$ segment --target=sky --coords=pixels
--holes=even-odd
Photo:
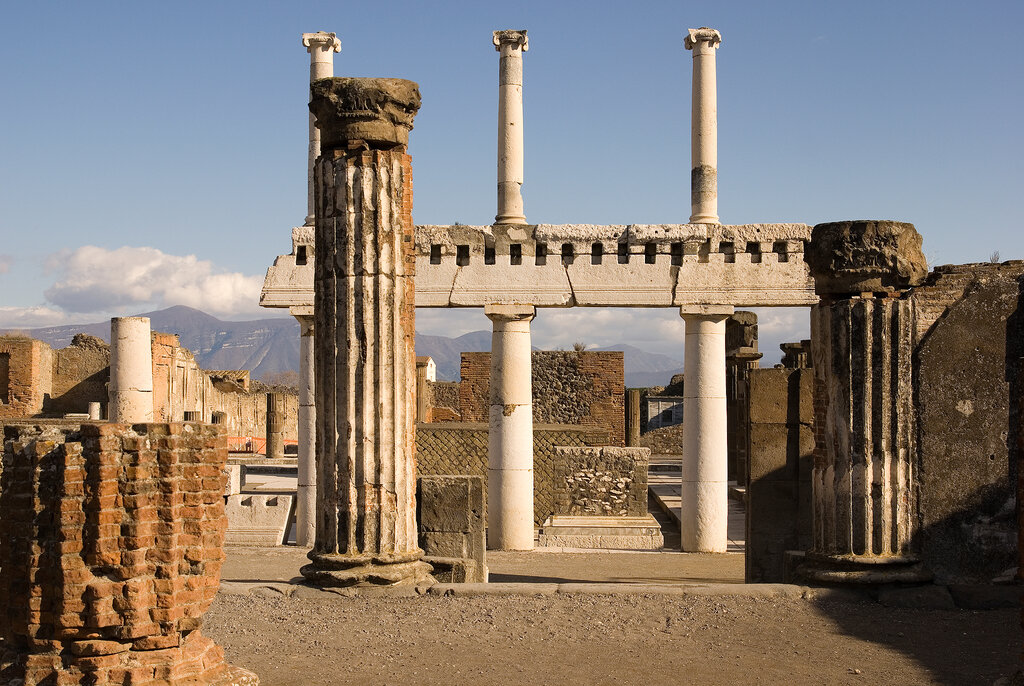
[[[410,138],[417,224],[488,224],[494,219],[498,56],[490,41],[494,29],[528,29],[531,49],[524,55],[525,213],[531,223],[685,223],[689,214],[690,55],[681,44],[687,27],[718,28],[719,212],[723,223],[896,219],[916,224],[930,265],[1024,258],[1024,241],[1018,205],[1024,186],[1021,114],[1024,110],[1024,49],[1018,37],[1024,6],[1020,1],[712,2],[335,2],[19,3],[5,0],[0,37],[0,329],[95,321],[184,303],[228,320],[282,315],[256,304],[267,265],[290,248],[290,229],[305,218],[308,56],[300,41],[301,32],[335,31],[343,43],[334,65],[338,76],[392,76],[417,80],[424,100]],[[543,311],[534,322],[534,344],[545,348],[624,343],[681,358],[683,324],[672,310],[575,310]],[[761,310],[762,351],[807,336],[807,310]],[[455,335],[489,326],[481,312],[418,311],[418,329],[425,334]]]

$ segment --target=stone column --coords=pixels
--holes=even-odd
[[[333,54],[341,51],[341,44],[335,33],[321,32],[302,34],[302,45],[306,47],[310,57],[310,83],[323,78],[328,78],[334,76],[333,63]],[[307,174],[307,215],[305,219],[305,225],[312,226],[314,222],[314,184],[313,180],[315,159],[320,155],[320,133],[315,124],[315,117],[311,111],[309,115],[309,136]]]
[[[101,402],[89,402],[87,408],[88,406],[88,411],[89,419],[95,421],[101,420]]]
[[[312,83],[310,109],[320,130],[322,150],[315,167],[316,217],[314,290],[317,429],[317,519],[315,544],[302,573],[310,583],[325,586],[415,586],[432,581],[417,539],[415,495],[416,477],[415,444],[414,272],[411,157],[406,153],[409,132],[421,101],[417,84],[402,79],[328,78]]]
[[[497,186],[498,209],[495,224],[526,224],[521,188],[524,178],[524,142],[522,88],[523,78],[522,53],[528,50],[527,30],[493,31],[493,44],[500,54],[499,79],[498,143]]]
[[[266,393],[266,437],[265,456],[270,459],[280,459],[284,457],[284,444],[285,396],[280,393]]]
[[[111,319],[111,358],[108,397],[108,418],[111,422],[130,423],[152,422],[154,418],[152,345],[150,321],[147,317],[122,317]]]
[[[428,383],[436,381],[436,365],[429,356],[421,356],[416,358],[417,378],[416,386],[417,408],[417,422],[427,422],[431,421],[430,413],[432,405]]]
[[[726,320],[726,386],[728,433],[728,477],[730,481],[735,480],[740,487],[747,485],[748,475],[750,437],[749,428],[749,414],[750,410],[747,393],[750,371],[758,368],[762,354],[758,352],[758,335],[757,314],[747,311],[738,311]]]
[[[685,324],[682,484],[681,499],[681,545],[684,552],[725,552],[727,548],[727,514],[728,497],[727,474],[727,419],[725,373],[725,321],[733,312],[733,306],[681,306],[680,312]]]
[[[821,301],[811,312],[811,351],[814,369],[816,444],[812,477],[813,543],[799,574],[817,582],[876,583],[925,580],[929,576],[919,563],[914,548],[917,518],[915,497],[916,425],[913,405],[912,360],[914,341],[913,300],[902,296],[928,274],[919,235],[911,224],[887,221],[857,221],[815,225],[806,257]]]
[[[626,445],[630,447],[638,446],[640,434],[640,419],[641,389],[626,389]]]
[[[296,545],[304,547],[314,545],[316,526],[316,427],[314,345],[314,317],[302,315],[296,317],[300,325],[300,360],[299,383],[298,434],[296,527]]]
[[[693,52],[691,135],[691,210],[690,223],[719,223],[717,195],[717,114],[716,51],[722,40],[719,31],[706,27],[689,29],[684,41],[685,48]]]
[[[530,305],[488,305],[484,311],[493,324],[489,390],[490,396],[488,458],[488,501],[487,536],[489,549],[506,550],[532,550],[534,545],[533,423],[530,321],[535,317],[535,308]]]

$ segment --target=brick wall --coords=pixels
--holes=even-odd
[[[19,336],[0,336],[0,355],[3,359],[0,375],[0,419],[33,417],[41,413],[47,398],[52,393],[52,350],[49,345],[41,341]]]
[[[417,425],[416,440],[419,475],[475,475],[483,477],[485,493],[486,487],[488,452],[488,425],[483,423],[422,423]],[[534,467],[535,525],[540,526],[545,519],[555,511],[560,486],[556,472],[556,446],[601,446],[607,443],[607,433],[587,427],[575,426],[534,424]]]
[[[227,673],[222,650],[199,632],[202,617],[217,592],[223,555],[226,440],[214,427],[197,424],[149,424],[141,434],[122,424],[84,424],[80,428],[27,423],[4,426],[5,450],[0,505],[0,607],[5,652],[0,656],[0,680],[4,683],[155,683],[166,684],[205,683]]]
[[[533,415],[535,423],[577,425],[598,428],[608,433],[608,445],[625,446],[625,397],[623,352],[617,351],[533,351],[532,358]],[[459,407],[463,422],[488,422],[489,408],[490,352],[463,352],[461,360],[461,381],[459,387]]]

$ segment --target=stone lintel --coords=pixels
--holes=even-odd
[[[704,45],[712,49],[718,48],[721,43],[722,39],[720,32],[707,26],[695,29],[688,29],[687,34],[684,38],[684,47],[688,50],[692,50],[697,47]]]
[[[323,154],[330,150],[347,148],[350,142],[363,142],[373,149],[404,148],[408,143],[408,135],[421,102],[418,84],[409,80],[394,78],[369,78],[331,77],[314,81],[311,85],[311,97],[309,108],[315,117],[317,127],[321,133],[321,149]]]
[[[319,31],[312,33],[302,33],[302,45],[306,47],[311,53],[315,46],[316,48],[321,46],[329,48],[336,53],[341,52],[341,43],[335,32],[327,32]]]
[[[716,316],[727,317],[732,315],[735,311],[735,307],[731,305],[715,305],[696,304],[692,305],[686,305],[680,306],[679,312],[681,317],[694,315],[701,316]]]
[[[484,307],[484,312],[487,317],[493,320],[504,321],[528,321],[534,318],[536,311],[534,305],[510,304],[489,304]]]
[[[502,43],[521,46],[523,52],[528,51],[529,47],[527,34],[527,30],[500,30],[494,31],[492,41],[496,51],[500,51]]]

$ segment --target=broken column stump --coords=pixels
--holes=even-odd
[[[410,587],[433,582],[417,538],[416,514],[414,304],[414,258],[411,157],[406,153],[408,134],[421,100],[416,83],[399,79],[327,78],[312,83],[310,109],[321,132],[321,155],[315,164],[316,223],[314,284],[317,457],[316,537],[309,564],[300,569],[308,582],[317,586]]]
[[[202,617],[217,592],[223,556],[226,438],[212,426],[199,424],[89,424],[64,428],[31,421],[5,426],[0,515],[0,683],[33,686],[39,684],[198,685],[257,685],[256,675],[225,663],[223,650],[200,632]]]
[[[912,224],[889,221],[851,221],[815,225],[806,255],[821,303],[812,308],[811,329],[815,392],[815,420],[816,442],[812,475],[812,547],[797,574],[811,581],[826,583],[866,583],[917,582],[931,579],[916,550],[917,427],[913,403],[912,370],[914,301],[904,296],[927,275],[926,261],[921,250],[921,238]]]

